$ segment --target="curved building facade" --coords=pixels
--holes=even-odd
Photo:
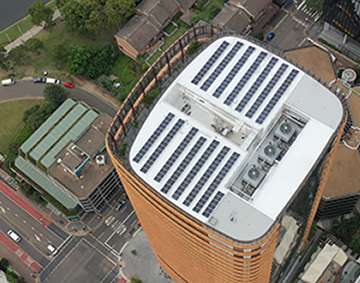
[[[107,147],[116,169],[132,203],[161,267],[177,282],[269,282],[281,219],[303,184],[336,137],[344,118],[343,107],[338,98],[326,87],[278,54],[245,38],[221,33],[212,27],[202,27],[188,32],[163,55],[147,72],[125,102],[114,119],[107,136]],[[205,42],[199,53],[189,57],[183,49],[193,40]]]

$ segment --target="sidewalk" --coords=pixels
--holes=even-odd
[[[40,32],[43,28],[42,26],[35,26],[26,32],[20,37],[16,39],[9,44],[5,46],[5,50],[8,52],[12,49],[19,46],[23,44],[29,39],[33,37]],[[53,15],[53,21],[61,17],[60,12],[59,10],[55,10],[54,14]]]

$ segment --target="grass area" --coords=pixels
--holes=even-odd
[[[194,8],[191,10],[196,13],[198,18],[205,21],[210,22],[216,15],[221,9],[226,1],[222,0],[211,0],[211,2],[207,5],[205,9],[201,10],[198,10]]]
[[[23,113],[26,110],[37,104],[42,104],[44,100],[42,99],[25,99],[21,100],[14,100],[5,102],[0,104],[0,119],[1,123],[0,140],[0,152],[6,154],[8,151],[8,146],[11,141],[22,141],[26,133],[26,129],[24,129],[24,122],[22,121]]]
[[[27,32],[29,30],[34,26],[32,22],[31,23],[31,18],[32,17],[28,16],[27,17],[15,24],[6,29],[1,32],[0,33],[0,45],[2,45],[2,43],[9,43],[9,39],[8,39],[7,35],[9,36],[11,40],[13,40],[21,36],[21,32],[19,31],[19,27],[23,33]],[[51,1],[48,5],[51,9],[56,10],[56,6],[55,1]]]
[[[164,29],[165,32],[169,34],[171,34],[176,28],[176,26],[171,23],[169,23]]]
[[[136,84],[142,75],[143,71],[140,64],[135,61],[129,57],[122,54],[117,60],[113,69],[111,73],[118,77],[119,77],[119,80],[124,86],[120,88],[123,93],[128,94]]]

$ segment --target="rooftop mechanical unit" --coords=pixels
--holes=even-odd
[[[259,168],[255,165],[254,164],[250,166],[243,176],[243,181],[248,184],[249,184],[254,188],[256,189],[264,178],[266,174],[266,172]]]
[[[260,151],[259,153],[259,157],[260,159],[265,161],[268,164],[272,166],[277,158],[281,152],[281,150],[273,143],[270,142],[264,146],[263,147]]]
[[[105,158],[105,156],[103,155],[99,155],[97,156],[96,157],[96,161],[97,165],[102,166],[106,165]]]
[[[294,135],[296,131],[294,123],[286,119],[276,128],[274,135],[275,137],[279,138],[283,141],[287,143],[289,142]]]

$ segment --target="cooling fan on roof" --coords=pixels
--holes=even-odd
[[[284,123],[282,123],[280,127],[280,131],[284,134],[289,134],[292,130],[292,128],[290,124],[285,120]]]
[[[259,151],[259,158],[261,164],[264,160],[268,165],[272,166],[277,158],[281,152],[281,151],[276,145],[276,144],[269,142],[269,143],[263,146],[262,148],[263,149]]]
[[[267,156],[271,156],[270,157],[275,155],[276,151],[276,148],[270,143],[265,147],[264,152]]]
[[[267,173],[260,168],[259,168],[254,164],[253,164],[245,172],[242,178],[243,178],[243,183],[247,184],[246,185],[246,186],[250,185],[253,189],[256,189],[259,185],[265,176],[266,174]]]
[[[248,170],[248,175],[251,179],[255,180],[259,177],[260,173],[260,171],[256,168],[257,167],[253,165],[249,171]]]
[[[275,132],[274,134],[276,138],[280,138],[283,141],[287,143],[289,143],[289,142],[294,135],[296,131],[296,129],[295,125],[292,121],[288,120],[285,119],[275,130]]]

